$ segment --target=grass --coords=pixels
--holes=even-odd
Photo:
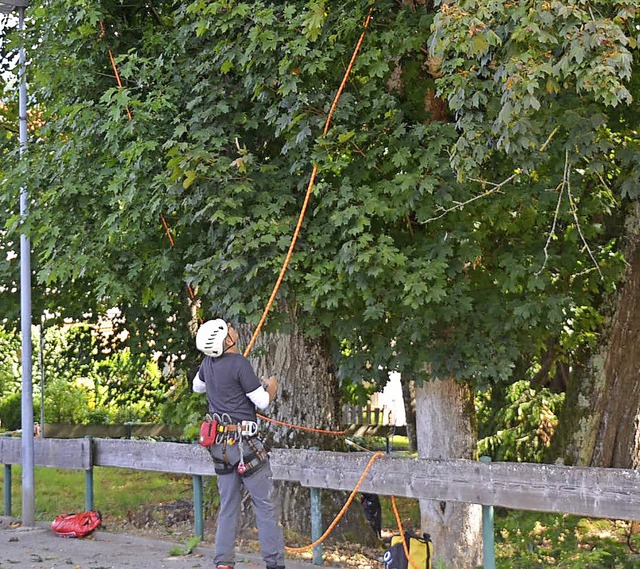
[[[529,569],[535,567],[555,567],[559,569],[640,569],[640,524],[631,522],[602,519],[581,518],[577,516],[528,512],[497,510],[495,521],[497,569]]]
[[[130,511],[146,505],[165,503],[181,499],[192,500],[192,486],[191,477],[185,476],[117,468],[95,467],[93,471],[94,507],[104,513],[107,512],[116,519],[125,519]],[[34,472],[35,498],[35,516],[38,521],[53,520],[57,514],[85,511],[85,474],[81,471],[35,467]],[[12,471],[12,513],[16,518],[21,516],[21,466],[13,466]],[[4,468],[0,473],[0,480],[4,486]]]

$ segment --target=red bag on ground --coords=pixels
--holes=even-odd
[[[94,531],[101,523],[101,516],[100,512],[94,511],[86,511],[86,512],[71,514],[59,514],[51,524],[52,531],[63,537],[84,537]]]

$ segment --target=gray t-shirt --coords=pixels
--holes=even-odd
[[[256,411],[254,405],[246,394],[258,389],[261,384],[248,360],[242,355],[238,353],[227,353],[217,358],[206,356],[201,365],[198,373],[200,378],[206,384],[206,394],[210,413],[227,413],[234,423],[244,420],[256,421]]]

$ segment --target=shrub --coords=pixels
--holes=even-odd
[[[10,430],[15,430],[20,428],[21,424],[21,392],[13,393],[0,399],[0,425],[3,429]]]
[[[510,461],[542,462],[545,449],[549,446],[558,424],[557,414],[564,400],[564,394],[555,393],[546,388],[534,389],[529,381],[523,380],[507,386],[503,393],[498,393],[496,388],[478,395],[476,400],[481,436],[478,445],[479,454],[491,456],[493,460]]]

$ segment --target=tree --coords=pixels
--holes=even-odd
[[[501,164],[520,169],[532,183],[532,189],[543,188],[558,201],[546,234],[542,271],[567,282],[573,297],[572,318],[567,311],[563,328],[548,329],[548,347],[541,351],[536,379],[546,381],[571,369],[570,389],[563,417],[565,456],[570,463],[632,467],[637,461],[637,449],[633,443],[635,429],[629,430],[640,410],[632,386],[636,382],[626,371],[637,356],[636,342],[628,327],[632,326],[636,238],[633,228],[636,217],[638,137],[634,129],[637,119],[636,107],[629,104],[637,93],[637,69],[633,60],[636,49],[635,25],[638,7],[632,2],[533,2],[526,5],[501,6],[472,2],[442,4],[432,43],[442,61],[440,88],[457,114],[460,133],[452,160],[463,176]],[[565,264],[568,249],[562,243],[573,243],[589,255],[572,268]],[[617,260],[624,256],[630,262],[620,285],[614,284],[623,272]],[[608,448],[618,436],[620,443],[613,452],[602,453],[596,449]],[[605,419],[610,414],[625,418],[624,425]],[[611,343],[613,338],[626,338],[622,351],[620,342]],[[627,430],[630,440],[621,435]]]

